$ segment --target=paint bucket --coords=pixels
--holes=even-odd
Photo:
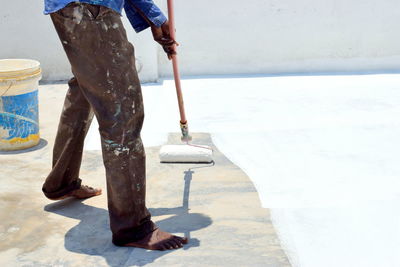
[[[2,59],[0,62],[0,150],[7,151],[24,149],[32,147],[38,144],[40,140],[38,110],[38,84],[41,77],[41,70],[39,61],[24,59]]]

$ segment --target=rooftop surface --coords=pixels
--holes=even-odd
[[[146,117],[142,136],[149,155],[148,202],[158,221],[182,234],[189,234],[196,242],[187,250],[157,254],[113,248],[109,240],[106,212],[105,196],[83,202],[69,201],[51,205],[40,193],[41,182],[49,169],[51,158],[50,154],[66,84],[53,84],[40,86],[42,144],[40,149],[26,153],[0,155],[1,164],[7,168],[1,182],[0,196],[8,204],[0,214],[7,214],[0,238],[4,240],[0,254],[0,262],[11,263],[75,266],[75,260],[84,260],[93,265],[98,264],[116,266],[122,263],[126,265],[185,266],[185,260],[192,265],[221,266],[227,265],[254,266],[288,266],[285,253],[293,266],[398,266],[400,245],[399,214],[400,186],[400,166],[398,162],[400,147],[400,74],[382,74],[378,75],[360,75],[198,78],[183,80],[184,95],[191,131],[211,134],[198,134],[196,142],[213,143],[218,150],[216,166],[194,170],[191,179],[189,197],[184,197],[189,166],[158,166],[156,155],[158,147],[168,141],[169,134],[180,130],[173,81],[167,80],[158,84],[143,85]],[[82,176],[93,185],[103,186],[105,182],[100,154],[99,137],[95,121],[87,138],[85,157]],[[96,239],[80,244],[79,237],[88,233]],[[165,188],[167,183],[176,185],[172,193]]]

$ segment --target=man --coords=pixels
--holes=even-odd
[[[72,197],[81,199],[101,195],[101,190],[82,185],[79,176],[84,140],[94,114],[98,120],[102,143],[103,159],[106,171],[108,203],[111,230],[113,234],[113,243],[118,246],[137,247],[154,250],[177,249],[187,243],[186,239],[172,235],[159,229],[151,220],[151,216],[145,205],[145,153],[140,136],[144,116],[143,103],[140,84],[135,66],[134,47],[128,42],[125,30],[120,18],[120,13],[123,7],[131,23],[138,33],[150,26],[155,40],[161,44],[169,57],[175,53],[174,42],[169,35],[167,18],[151,0],[45,0],[45,15],[49,13],[69,60],[74,77],[69,81],[69,87],[61,117],[53,151],[53,167],[43,186],[44,195],[52,200],[57,200]]]

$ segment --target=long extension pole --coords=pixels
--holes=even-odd
[[[180,125],[182,133],[182,141],[190,141],[191,139],[189,132],[188,125],[185,112],[183,97],[181,84],[178,64],[178,60],[177,55],[172,55],[172,59],[173,69],[175,84],[177,95],[180,114]],[[170,31],[170,35],[173,40],[176,40],[175,28],[174,5],[173,0],[167,0],[168,6],[169,27]],[[174,44],[174,49],[176,52],[176,44]]]

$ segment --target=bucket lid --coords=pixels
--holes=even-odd
[[[39,75],[41,71],[40,68],[40,62],[36,61],[37,60],[23,59],[1,59],[0,62],[0,81],[2,80],[15,79],[20,79],[29,76]]]

